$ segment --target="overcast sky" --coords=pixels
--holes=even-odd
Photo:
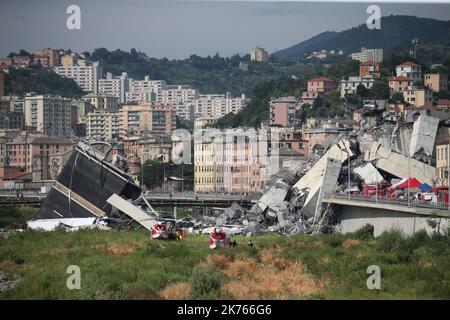
[[[369,4],[293,2],[263,2],[173,1],[125,0],[0,0],[0,56],[5,56],[12,51],[17,51],[23,48],[30,51],[46,47],[71,49],[78,52],[101,47],[128,50],[134,47],[152,57],[185,58],[192,54],[204,56],[219,52],[221,56],[229,56],[237,53],[244,54],[257,45],[265,48],[270,52],[288,47],[324,31],[339,31],[365,23],[368,16],[366,9]],[[450,4],[379,4],[383,16],[393,14],[413,15],[450,21]],[[81,30],[67,30],[66,25],[66,7],[76,3],[81,9]]]

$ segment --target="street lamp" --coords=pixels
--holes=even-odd
[[[344,142],[345,152],[347,153],[348,157],[348,200],[350,200],[351,194],[351,170],[350,163],[351,161],[350,152],[347,148],[346,144]]]
[[[414,154],[414,150],[415,151],[414,149],[412,155],[410,149],[410,154],[408,158],[408,184],[407,193],[408,207],[410,207],[411,200],[410,199],[410,189],[411,171],[411,158]],[[426,133],[422,134],[423,133],[417,133],[417,135],[430,136],[432,135],[430,133]]]

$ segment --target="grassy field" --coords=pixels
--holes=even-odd
[[[396,231],[388,232],[374,240],[366,231],[351,235],[315,236],[299,235],[291,238],[273,234],[253,238],[253,248],[245,243],[251,240],[247,238],[235,238],[240,244],[234,248],[213,251],[208,249],[208,237],[191,236],[180,242],[151,241],[146,231],[111,231],[83,230],[69,233],[60,230],[53,232],[39,232],[27,231],[0,240],[0,272],[12,278],[16,276],[23,277],[20,285],[1,294],[0,299],[225,299],[425,299],[450,299],[450,236],[428,236],[421,232],[412,237],[406,238]],[[370,275],[366,272],[368,265],[378,265],[381,270],[381,290],[367,290],[366,281]],[[78,265],[81,271],[81,290],[67,290],[66,281],[70,274],[65,272],[69,265]]]

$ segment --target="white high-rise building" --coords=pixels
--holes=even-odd
[[[100,67],[98,62],[93,62],[91,65],[84,60],[78,60],[76,64],[67,65],[63,65],[54,67],[54,72],[63,77],[69,78],[74,80],[81,89],[85,92],[92,92],[97,93],[97,87],[98,81],[102,76],[102,68]]]
[[[188,85],[167,85],[166,88],[159,91],[156,99],[158,103],[163,104],[176,105],[189,103],[198,98],[199,96],[199,90],[195,89]]]
[[[194,105],[190,103],[188,104],[182,104],[176,105],[176,115],[181,118],[186,120],[193,121],[194,121],[195,117],[194,110]]]
[[[129,90],[126,94],[126,103],[133,102],[144,103],[148,102],[152,102],[156,101],[156,97],[161,90],[165,89],[167,85],[164,80],[150,80],[149,76],[145,76],[144,80],[138,80],[130,79],[129,86]]]
[[[48,136],[69,137],[72,135],[71,123],[72,107],[72,100],[67,98],[63,98],[59,96],[51,95],[37,95],[35,96],[26,96],[24,105],[25,123],[27,127]]]
[[[119,137],[119,113],[115,113],[100,111],[96,111],[88,114],[86,118],[86,135],[90,140],[97,141],[113,141]]]
[[[110,73],[107,73],[106,78],[98,80],[98,94],[108,95],[119,98],[119,103],[125,103],[125,96],[129,89],[129,78],[126,72],[124,72],[118,77],[114,76]]]
[[[225,94],[218,94],[200,95],[199,98],[193,101],[195,117],[206,117],[211,118],[218,119],[230,113],[236,113],[238,112],[247,105],[249,101],[243,93],[240,97],[232,97],[229,92]]]
[[[354,53],[350,56],[353,60],[357,60],[361,62],[373,61],[378,63],[382,62],[383,58],[383,49],[372,49],[362,48],[361,51],[362,52]]]

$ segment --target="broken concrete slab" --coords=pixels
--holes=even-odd
[[[373,142],[370,150],[365,152],[364,159],[367,161],[375,161],[378,168],[400,178],[414,177],[423,183],[427,183],[432,185],[432,181],[435,175],[435,168],[422,162],[392,151],[384,147],[378,142]]]
[[[379,183],[383,181],[383,177],[375,167],[372,163],[368,162],[361,166],[355,168],[353,171],[355,173],[362,179],[365,184],[372,184]]]
[[[351,159],[355,154],[352,150],[350,141],[346,138],[343,138],[336,144],[331,147],[314,165],[294,186],[295,189],[299,190],[307,188],[312,189],[317,185],[321,183],[321,179],[320,179],[323,175],[326,167],[328,158],[337,160],[343,163],[348,159],[349,155]]]
[[[115,208],[116,208],[128,216],[141,225],[149,231],[152,231],[152,227],[158,222],[151,217],[151,216],[136,206],[116,194],[114,194],[107,199],[107,202]]]
[[[59,219],[45,219],[33,220],[26,222],[29,229],[33,230],[52,231],[56,229],[62,225],[67,226],[71,228],[77,228],[81,227],[92,226],[97,219],[95,218],[63,218]]]
[[[436,118],[426,115],[420,115],[414,123],[413,127],[413,131],[411,137],[409,156],[413,156],[422,149],[427,155],[432,155],[434,150],[434,145],[437,132],[440,120]]]

